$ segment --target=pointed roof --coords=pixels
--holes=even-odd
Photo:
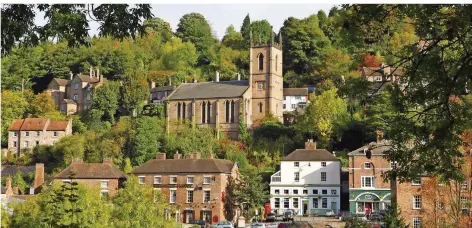
[[[247,80],[235,80],[231,81],[210,82],[192,83],[184,83],[179,86],[174,91],[166,100],[176,100],[199,99],[224,98],[241,97],[247,90],[249,88],[249,84]]]
[[[341,161],[333,155],[333,154],[328,151],[324,149],[297,149],[282,159],[282,161]]]
[[[70,172],[75,174],[74,179],[114,179],[124,178],[125,174],[115,166],[110,163],[92,163],[74,162],[71,164],[54,177],[54,179],[68,179]]]
[[[54,78],[52,79],[56,81],[58,85],[63,86],[67,86],[65,85],[69,84],[70,81],[66,79],[56,78]]]

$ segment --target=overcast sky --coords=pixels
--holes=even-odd
[[[222,39],[226,29],[231,23],[238,32],[245,16],[249,13],[250,17],[252,21],[256,20],[267,19],[273,27],[275,32],[278,32],[280,28],[283,24],[284,20],[291,16],[298,18],[303,18],[316,13],[321,9],[328,14],[330,10],[335,4],[193,4],[152,4],[152,12],[155,17],[159,17],[170,23],[171,27],[175,31],[181,17],[185,14],[193,12],[201,13],[209,22],[216,34],[218,39]],[[41,25],[45,25],[44,14],[37,12],[36,24]],[[97,30],[99,25],[96,22],[90,23],[90,35],[98,34]]]

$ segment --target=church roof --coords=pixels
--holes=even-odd
[[[208,82],[196,83],[184,83],[177,87],[171,95],[166,100],[176,100],[199,99],[224,98],[241,97],[249,87],[249,84],[247,80],[233,81]]]

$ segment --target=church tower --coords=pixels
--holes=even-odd
[[[252,122],[256,123],[263,119],[270,114],[282,121],[283,121],[283,94],[282,61],[282,46],[281,37],[279,37],[279,43],[274,43],[274,38],[272,35],[268,44],[254,44],[252,38],[252,31],[249,36],[251,36],[249,72],[250,76],[249,82],[251,87],[252,99],[251,106],[252,104]]]

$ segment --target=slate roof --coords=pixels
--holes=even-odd
[[[9,131],[40,131],[44,129],[47,121],[49,119],[43,118],[26,118],[24,119],[20,119],[14,120],[13,124],[10,126]]]
[[[356,156],[361,155],[361,156],[365,155],[364,153],[364,149],[369,148],[370,148],[371,152],[372,155],[383,156],[385,151],[389,150],[391,147],[390,143],[389,142],[385,140],[386,141],[376,142],[372,142],[357,149],[347,154],[350,156]]]
[[[241,97],[244,93],[249,87],[248,80],[243,80],[237,81],[206,82],[198,83],[184,83],[177,87],[171,95],[166,100],[175,100],[198,99],[221,98]]]
[[[230,173],[235,163],[229,160],[219,159],[168,159],[164,160],[160,159],[153,159],[136,168],[132,172],[136,174],[159,173]]]
[[[68,125],[69,125],[69,121],[65,120],[67,121],[51,121],[46,130],[49,131],[62,131],[66,130]]]
[[[64,102],[68,104],[76,104],[76,102],[70,99],[63,99],[62,103],[63,102]]]
[[[173,91],[175,88],[175,86],[162,86],[160,87],[156,87],[151,89],[151,92],[155,92],[168,91]]]
[[[283,96],[307,96],[308,94],[308,88],[284,88],[283,91]]]
[[[324,149],[297,149],[282,159],[282,161],[341,161],[333,155],[333,154],[328,151]]]
[[[18,166],[6,165],[2,165],[1,176],[7,177],[5,176],[11,175],[12,177],[19,171],[20,171],[24,174],[30,173],[34,173],[35,171],[35,166]]]
[[[70,171],[75,174],[74,178],[79,179],[118,179],[126,176],[124,173],[111,163],[90,163],[76,162],[78,163],[73,163],[67,167],[54,177],[54,179],[68,179]]]
[[[96,83],[94,82],[99,82],[99,79],[95,77],[92,77],[92,78],[88,75],[77,75],[81,81],[85,82]]]
[[[56,81],[58,85],[62,86],[66,86],[69,82],[69,80],[57,78],[52,79]]]

